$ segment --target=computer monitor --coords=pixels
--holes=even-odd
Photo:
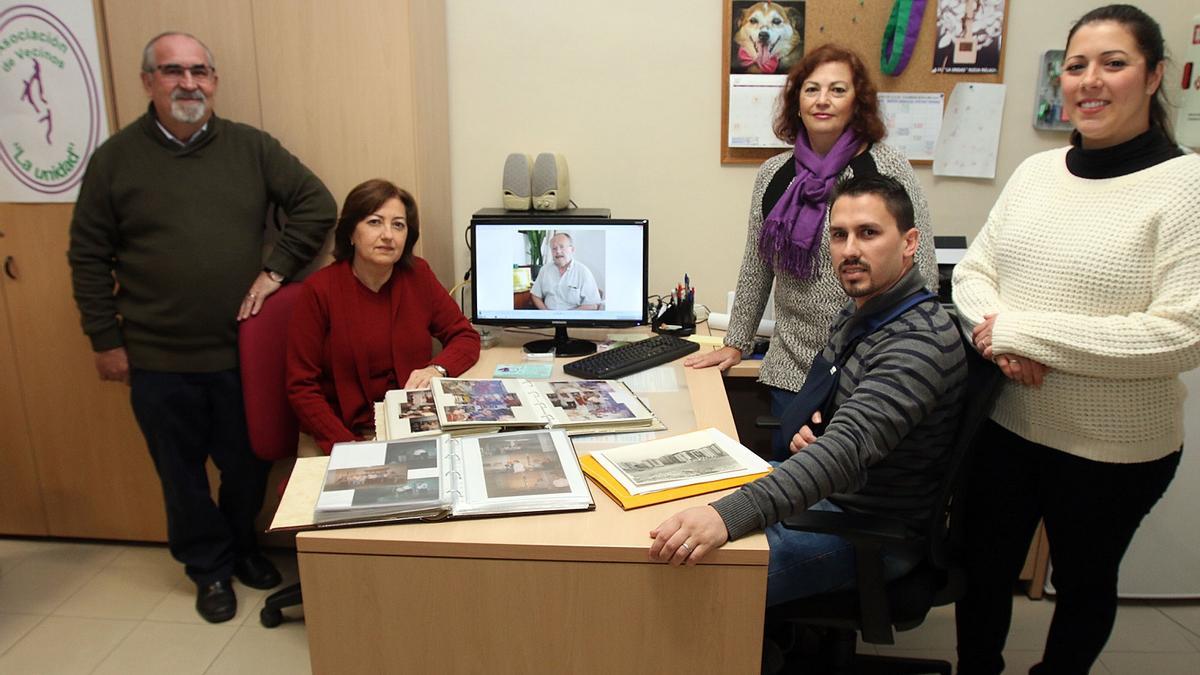
[[[619,327],[646,324],[648,221],[632,219],[576,219],[530,216],[517,219],[473,219],[471,224],[472,240],[472,322],[483,325],[555,327],[555,339],[534,341],[524,345],[527,352],[546,352],[553,348],[560,357],[593,353],[597,346],[591,341],[571,339],[567,334],[568,327]]]

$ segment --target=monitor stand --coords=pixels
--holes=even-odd
[[[597,345],[592,341],[580,339],[572,339],[568,337],[566,326],[555,326],[555,337],[550,339],[530,341],[524,345],[524,351],[532,353],[544,353],[553,350],[557,357],[567,357],[582,356],[594,353],[597,349]]]

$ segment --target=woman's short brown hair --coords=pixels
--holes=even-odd
[[[825,44],[809,52],[789,71],[784,89],[780,94],[781,98],[773,128],[778,137],[793,144],[804,125],[800,117],[800,92],[804,83],[816,68],[826,63],[839,62],[847,64],[852,73],[854,93],[854,105],[848,126],[856,131],[863,140],[872,143],[882,140],[887,132],[879,111],[877,90],[860,58],[850,50],[834,44]]]
[[[334,239],[334,261],[341,261],[349,259],[354,255],[351,239],[356,226],[392,198],[399,199],[404,206],[407,226],[407,234],[399,264],[406,267],[411,264],[412,251],[419,237],[420,228],[417,206],[415,200],[409,192],[384,179],[371,179],[360,184],[352,189],[345,199],[335,230]]]

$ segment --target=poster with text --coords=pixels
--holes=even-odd
[[[999,72],[1004,26],[1005,0],[938,0],[937,28],[938,34],[934,55],[933,72],[938,73],[969,74],[994,74]]]
[[[35,0],[20,3],[0,0],[0,202],[74,202],[88,159],[109,133],[92,0]]]

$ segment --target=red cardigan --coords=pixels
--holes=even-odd
[[[373,422],[366,351],[355,337],[370,331],[390,330],[387,326],[378,325],[354,311],[357,279],[348,260],[320,269],[306,280],[297,299],[289,325],[287,349],[287,395],[303,430],[312,435],[326,453],[335,442],[359,440],[350,430]],[[439,283],[425,260],[414,257],[409,268],[395,267],[390,286],[392,357],[396,382],[403,386],[412,371],[436,364],[455,377],[470,368],[478,360],[481,339],[451,297]],[[435,336],[445,348],[433,359],[432,340]],[[366,410],[355,419],[347,418],[355,411]]]

